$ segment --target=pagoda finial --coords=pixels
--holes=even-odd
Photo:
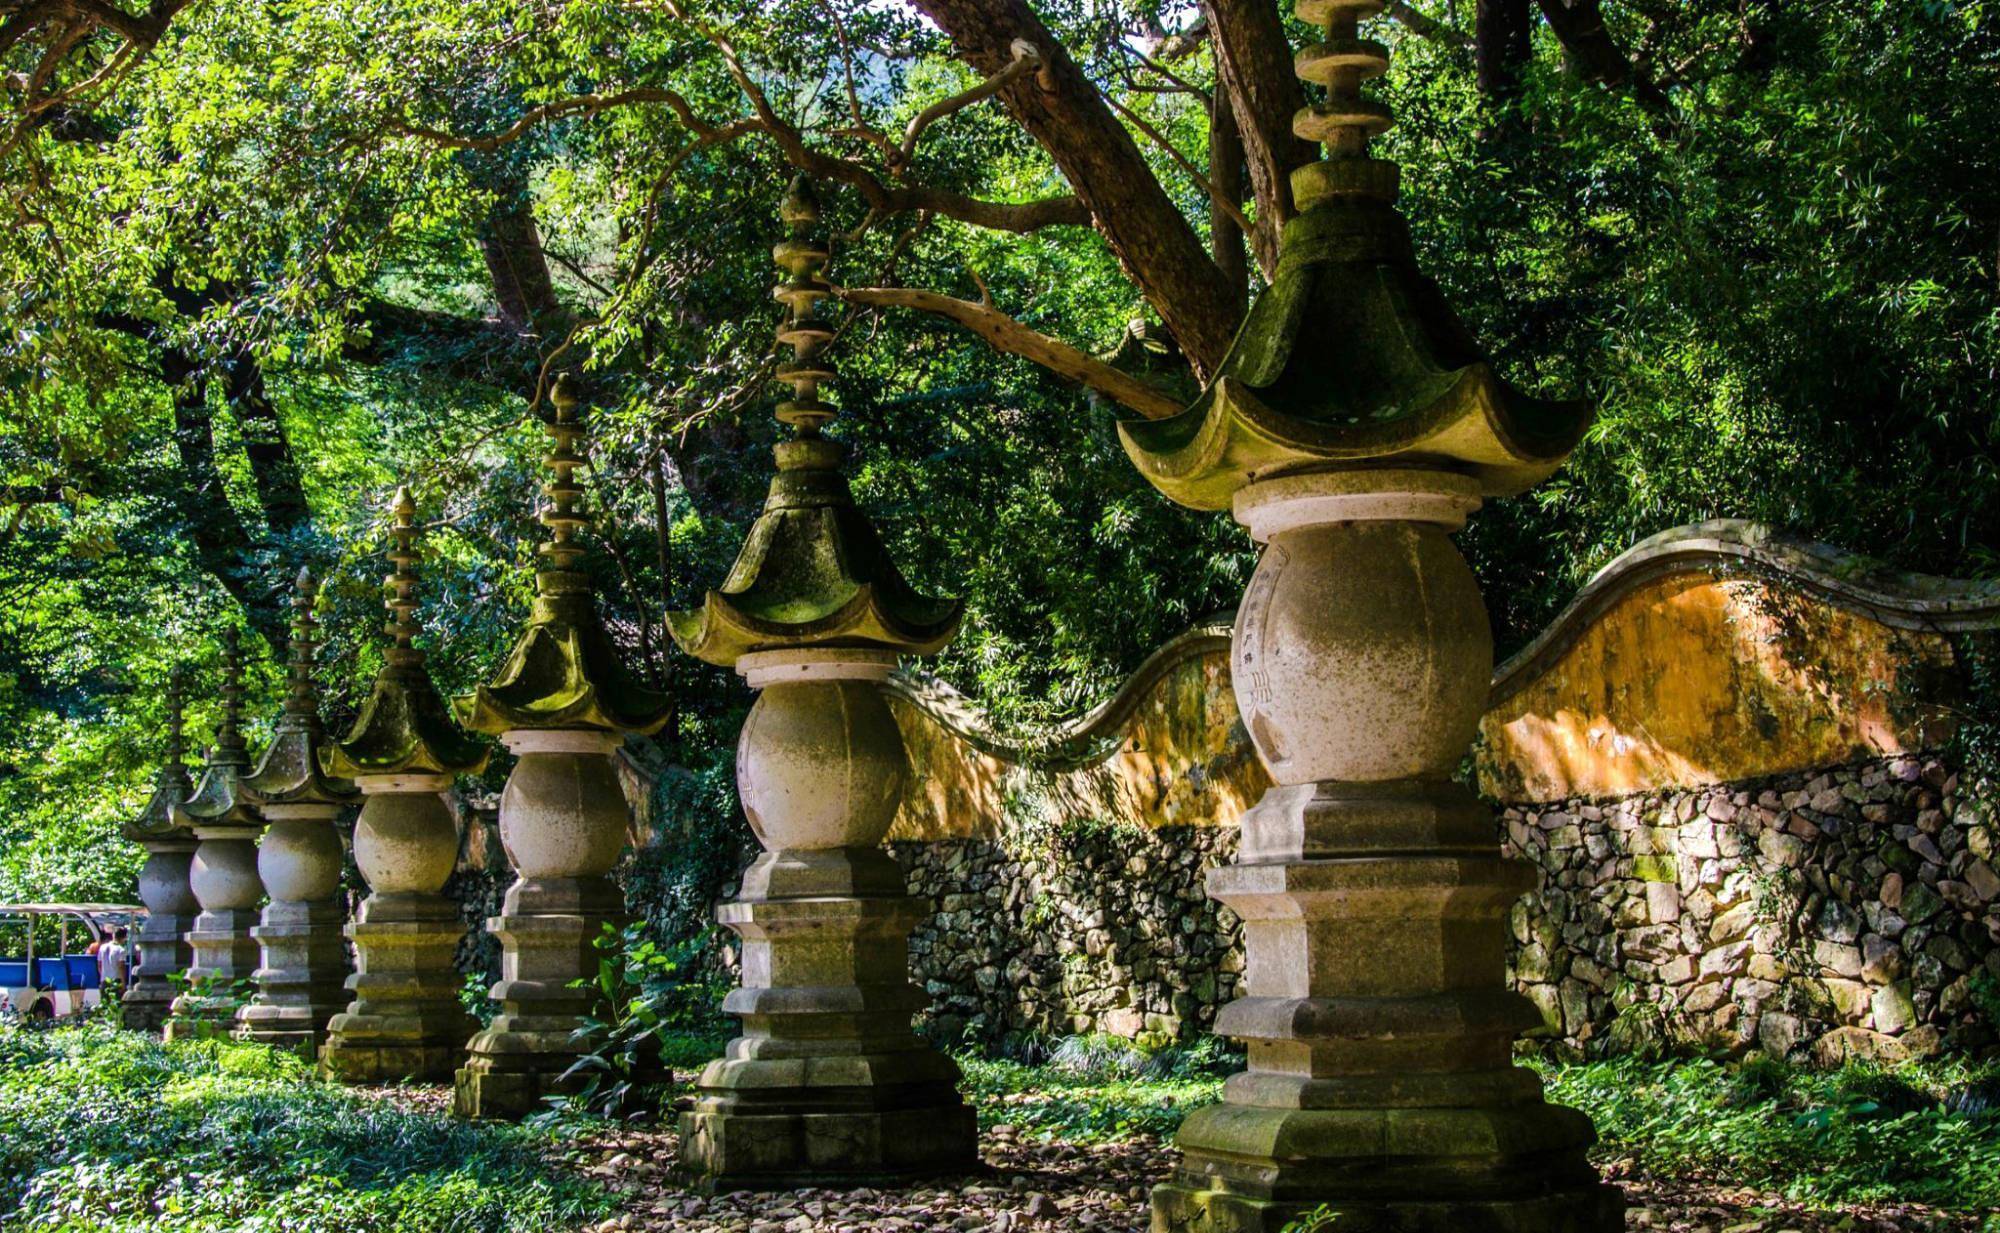
[[[581,445],[586,431],[579,414],[582,397],[575,378],[565,371],[550,390],[554,413],[544,424],[554,443],[546,462],[554,476],[542,488],[549,501],[539,516],[551,535],[537,550],[543,564],[536,574],[537,592],[526,629],[494,679],[455,701],[465,726],[495,735],[519,729],[589,728],[649,734],[663,725],[669,712],[665,697],[632,679],[595,610],[589,576],[581,567],[586,550],[577,537],[592,521],[579,507],[584,490],[573,474],[588,461]]]
[[[776,417],[797,434],[775,446],[777,467],[764,508],[729,576],[697,609],[668,613],[669,632],[685,651],[706,661],[733,666],[743,655],[762,650],[829,646],[927,654],[940,650],[956,630],[963,609],[958,601],[921,596],[902,576],[838,469],[845,449],[821,431],[839,412],[822,396],[835,374],[822,355],[835,333],[818,314],[818,302],[834,294],[823,274],[830,252],[814,235],[823,215],[809,182],[802,176],[793,180],[778,209],[788,236],[773,248],[774,263],[789,276],[773,290],[787,310],[776,339],[794,350],[794,358],[778,366],[777,378],[794,386],[793,395],[776,406]]]
[[[552,440],[552,450],[545,460],[554,478],[542,487],[549,501],[538,517],[551,536],[538,550],[546,567],[537,573],[538,591],[546,595],[588,590],[588,580],[576,569],[586,551],[578,541],[579,532],[590,526],[590,517],[579,509],[584,490],[573,475],[587,460],[579,447],[585,431],[579,417],[581,398],[571,374],[565,372],[558,377],[551,392],[553,416],[544,424]]]
[[[248,751],[241,725],[245,693],[240,634],[234,627],[226,627],[221,634],[222,648],[221,666],[222,676],[222,717],[215,734],[215,748],[209,766],[247,767],[249,763]]]
[[[792,347],[795,357],[779,366],[777,378],[794,386],[793,396],[777,404],[775,416],[796,431],[796,442],[781,443],[776,453],[780,470],[830,470],[838,465],[842,452],[837,444],[822,441],[822,430],[840,411],[822,397],[822,387],[832,382],[836,374],[820,355],[835,335],[818,313],[819,302],[832,295],[832,288],[822,275],[831,253],[814,235],[821,221],[821,208],[809,180],[802,174],[792,181],[780,207],[780,219],[789,234],[773,248],[774,263],[788,277],[773,290],[774,298],[786,305],[786,316],[777,333],[778,342]]]
[[[415,523],[416,506],[407,486],[399,486],[391,502],[391,511],[394,521],[389,532],[393,543],[385,555],[394,568],[385,581],[390,593],[384,603],[391,616],[383,628],[393,641],[385,657],[391,665],[400,669],[422,667],[425,654],[413,645],[418,629],[414,617],[417,601],[416,594],[419,581],[417,540],[420,533]]]
[[[1360,22],[1379,15],[1386,7],[1382,0],[1298,0],[1296,11],[1301,20],[1324,27],[1324,40],[1301,51],[1294,62],[1299,77],[1326,87],[1326,102],[1302,108],[1294,118],[1294,131],[1300,138],[1324,144],[1328,158],[1300,169],[1293,176],[1294,193],[1302,210],[1335,196],[1353,196],[1393,202],[1398,193],[1399,171],[1395,163],[1370,156],[1368,143],[1394,126],[1393,114],[1385,104],[1362,97],[1362,83],[1387,73],[1390,53],[1384,44],[1360,37]]]
[[[413,644],[418,628],[415,616],[420,550],[415,503],[406,485],[399,487],[391,501],[391,544],[385,554],[393,568],[384,580],[389,618],[382,630],[391,640],[384,664],[345,738],[322,749],[322,770],[341,776],[476,773],[486,763],[487,751],[452,722],[448,709],[424,668],[425,654]]]
[[[314,611],[319,587],[307,567],[301,567],[295,579],[292,602],[293,614],[288,650],[288,677],[287,696],[283,706],[281,723],[315,732],[320,728],[317,691],[313,673],[318,645],[318,624]]]
[[[162,780],[170,777],[183,782],[187,781],[185,734],[185,684],[183,670],[177,667],[170,672],[166,695],[167,719],[167,737],[165,759],[161,769]]]

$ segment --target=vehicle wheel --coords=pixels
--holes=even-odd
[[[47,1000],[42,1000],[35,1003],[29,1011],[29,1018],[39,1021],[52,1021],[54,1017],[54,1010],[51,1002]]]

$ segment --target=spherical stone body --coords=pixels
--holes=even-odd
[[[821,850],[848,847],[872,847],[880,843],[894,817],[909,773],[901,733],[876,683],[862,680],[824,680],[773,685],[765,689],[746,721],[738,746],[737,773],[741,798],[750,824],[767,849]]]
[[[387,894],[409,893],[434,894],[441,890],[453,872],[458,846],[457,828],[450,810],[440,793],[376,793],[367,796],[356,825],[354,848],[357,865],[372,892]]]
[[[199,844],[190,864],[190,888],[203,911],[253,908],[263,896],[264,888],[259,874],[257,848],[252,839],[204,839]]]
[[[1490,628],[1474,577],[1444,530],[1433,524],[1404,521],[1357,521],[1304,526],[1274,536],[1263,553],[1237,618],[1232,646],[1233,689],[1253,743],[1278,783],[1369,782],[1447,774],[1470,745],[1488,693],[1492,654]]]
[[[615,865],[627,838],[628,806],[610,758],[604,753],[524,752],[508,780],[501,801],[499,823],[503,844],[517,872],[525,879],[590,876],[608,873]]]
[[[274,901],[311,902],[327,899],[338,892],[343,853],[339,836],[329,820],[296,818],[275,821],[270,825],[258,850],[257,869],[265,889]]]
[[[158,915],[192,914],[200,909],[189,881],[194,853],[190,849],[152,851],[139,874],[140,899],[151,913]]]

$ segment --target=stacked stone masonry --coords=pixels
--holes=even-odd
[[[935,904],[935,913],[910,936],[913,976],[932,997],[931,1024],[942,1037],[997,1043],[1011,1036],[1104,1033],[1160,1044],[1192,1042],[1208,1031],[1218,1007],[1234,998],[1243,967],[1240,925],[1234,913],[1204,896],[1206,869],[1233,858],[1238,840],[1235,828],[1074,827],[1015,843],[969,840],[892,843],[912,894]]]
[[[1661,1041],[1784,1054],[1809,1052],[1830,1063],[1855,1054],[1890,1058],[1992,1046],[2000,987],[2000,877],[1995,873],[1994,827],[1986,793],[1972,792],[1939,760],[1906,757],[1755,782],[1603,802],[1573,801],[1503,811],[1509,849],[1538,866],[1542,889],[1516,906],[1513,977],[1544,1013],[1543,1036],[1585,1053],[1634,1048]]]
[[[2000,859],[1986,802],[1938,759],[1907,757],[1710,788],[1503,808],[1504,844],[1539,870],[1539,889],[1516,904],[1511,976],[1545,1016],[1539,1039],[1556,1048],[1590,1055],[1667,1044],[1800,1055],[1897,1057],[1993,1046],[2000,990]],[[937,909],[911,938],[913,970],[933,998],[933,1023],[943,1034],[993,1042],[1018,1034],[1108,1033],[1162,1043],[1197,1039],[1235,992],[1242,965],[1239,922],[1201,893],[1206,869],[1234,856],[1235,828],[1072,828],[1036,842],[960,840],[892,845],[915,893]]]

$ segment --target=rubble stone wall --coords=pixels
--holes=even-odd
[[[1158,830],[1130,826],[1070,826],[994,840],[906,841],[890,845],[906,873],[911,893],[932,900],[936,913],[911,936],[912,973],[932,997],[931,1022],[942,1037],[992,1043],[1017,1035],[1056,1036],[1102,1032],[1159,1044],[1194,1041],[1210,1029],[1217,1008],[1233,998],[1243,966],[1240,924],[1233,911],[1206,898],[1202,885],[1208,867],[1234,858],[1236,828],[1183,827]]]
[[[1505,809],[1506,847],[1538,867],[1541,886],[1515,909],[1512,976],[1544,1014],[1544,1036],[1583,1052],[1639,1048],[1661,1040],[1781,1054],[1811,1052],[1828,1062],[1853,1054],[1888,1057],[1991,1048],[2000,1007],[2000,893],[1990,793],[1972,790],[1936,758],[1900,757],[1829,770],[1603,802],[1580,800]]]
[[[1841,1058],[1854,1054],[1890,1058],[1993,1047],[2000,1004],[2000,890],[1993,823],[1983,802],[1938,758],[1900,757],[1827,770],[1703,788],[1503,808],[1496,817],[1508,852],[1537,866],[1540,886],[1516,906],[1510,976],[1545,1017],[1537,1038],[1557,1049],[1591,1055],[1667,1044]],[[1239,921],[1202,894],[1206,868],[1234,857],[1236,828],[1069,827],[1028,838],[895,843],[913,893],[931,900],[937,911],[912,937],[912,972],[932,996],[934,1024],[946,1035],[990,1042],[1015,1034],[1114,1033],[1155,1044],[1196,1039],[1235,992],[1242,964]]]

